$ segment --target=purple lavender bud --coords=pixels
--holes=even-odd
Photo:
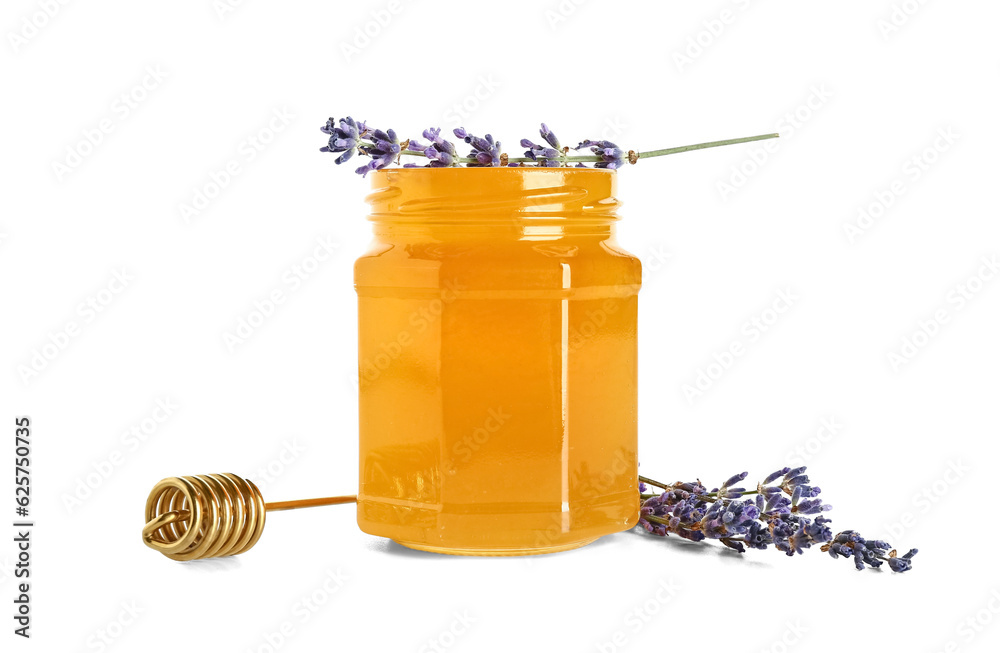
[[[335,163],[338,165],[343,163],[350,159],[354,153],[354,149],[348,149],[335,159]]]
[[[638,491],[641,493],[646,493],[648,488],[647,489],[647,485],[644,482],[640,481],[638,483]]]
[[[400,147],[399,143],[381,140],[377,140],[375,144],[378,150],[387,153],[400,153]]]
[[[805,466],[800,467],[796,468],[787,471],[784,477],[784,480],[787,481],[792,478],[800,475],[807,470]]]
[[[545,141],[554,149],[561,150],[561,146],[557,138],[552,131],[548,128],[546,124],[542,123],[541,125],[540,134]]]
[[[814,522],[808,522],[808,520],[804,520],[804,529],[806,534],[811,538],[814,543],[823,543],[832,540],[832,532],[827,525],[831,520],[819,515]]]
[[[912,564],[910,560],[906,558],[894,557],[896,558],[889,558],[888,561],[889,566],[892,571],[902,573],[908,571],[912,568]]]
[[[762,481],[761,485],[766,485],[774,481],[778,478],[784,475],[790,471],[789,467],[785,467],[769,475]]]
[[[771,544],[772,540],[770,535],[763,524],[757,521],[753,521],[749,526],[744,536],[744,542],[750,547],[756,549],[766,549]]]
[[[377,160],[374,160],[356,169],[355,173],[360,174],[364,177],[371,171],[377,169]]]
[[[521,139],[520,144],[521,147],[532,149],[541,149],[541,146],[537,145],[528,139],[524,138],[525,139]]]
[[[725,489],[743,480],[747,477],[747,472],[743,472],[732,476],[723,483],[722,488]]]
[[[785,514],[790,512],[791,500],[780,494],[773,494],[767,499],[765,507],[764,513],[768,513]]]
[[[454,129],[453,132],[456,137],[465,140],[469,135],[467,131],[463,128],[459,127]]]
[[[744,553],[745,549],[742,542],[738,540],[734,540],[726,538],[721,541],[724,545],[737,551],[740,553]]]
[[[817,514],[821,512],[831,510],[833,507],[827,504],[823,504],[821,499],[815,498],[817,499],[807,499],[800,502],[796,507],[796,512],[799,514]]]
[[[687,539],[694,542],[699,542],[705,539],[705,534],[699,531],[679,528],[675,531],[681,538]]]
[[[804,530],[804,525],[800,524],[798,528],[788,539],[789,549],[788,554],[791,556],[792,552],[802,554],[804,549],[810,548],[812,542]]]
[[[422,152],[430,146],[422,144],[418,141],[412,138],[409,142],[407,149],[409,151]]]

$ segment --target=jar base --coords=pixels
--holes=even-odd
[[[561,552],[576,549],[596,541],[597,537],[560,545],[540,547],[506,548],[491,548],[473,549],[436,546],[393,539],[393,541],[407,548],[415,550],[448,555],[475,556],[521,556],[538,555]]]

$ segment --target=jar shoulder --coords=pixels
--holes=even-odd
[[[538,287],[551,288],[602,285],[641,284],[641,261],[624,249],[613,238],[602,239],[580,239],[528,240],[499,243],[458,242],[392,243],[377,240],[355,261],[355,282],[360,285],[381,286],[438,287],[443,280],[463,280],[472,287]]]

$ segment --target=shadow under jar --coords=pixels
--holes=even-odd
[[[466,555],[520,555],[568,550],[633,526],[637,520],[637,297],[641,282],[641,261],[616,245],[616,172],[596,168],[400,168],[372,172],[370,203],[375,240],[354,266],[359,308],[360,440],[358,523],[363,532],[392,539],[412,549]]]

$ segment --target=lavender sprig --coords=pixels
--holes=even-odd
[[[336,120],[332,118],[320,130],[329,136],[328,144],[319,151],[339,153],[334,163],[341,164],[356,154],[373,157],[370,162],[355,171],[362,175],[400,161],[403,156],[419,156],[427,159],[426,167],[454,167],[464,165],[470,167],[526,166],[555,167],[574,165],[581,168],[593,163],[594,168],[617,169],[627,163],[634,164],[641,158],[649,158],[696,150],[776,138],[779,134],[769,134],[648,151],[624,150],[608,140],[582,140],[574,150],[589,148],[591,154],[571,155],[568,147],[564,147],[551,129],[543,122],[539,131],[544,143],[536,143],[528,139],[521,139],[520,143],[525,149],[523,157],[510,157],[502,151],[500,142],[487,133],[485,137],[474,136],[461,127],[454,130],[454,135],[471,145],[472,149],[467,156],[460,156],[451,142],[441,138],[441,128],[424,129],[423,138],[431,142],[425,145],[416,139],[408,139],[401,144],[393,130],[370,129],[365,123],[348,118]],[[407,163],[403,167],[416,167],[421,164]]]
[[[917,548],[901,556],[885,541],[867,540],[851,529],[834,535],[828,524],[832,521],[820,513],[833,509],[818,498],[821,489],[810,485],[805,467],[790,469],[786,467],[767,476],[752,490],[734,486],[746,478],[746,472],[732,476],[721,487],[708,490],[699,481],[665,484],[639,475],[640,509],[639,525],[648,532],[660,536],[674,534],[692,541],[714,539],[743,554],[745,547],[760,549],[774,548],[792,556],[816,545],[833,557],[853,558],[857,569],[876,568],[886,562],[892,571],[901,573],[910,570]],[[647,493],[650,486],[661,489],[662,493]],[[754,499],[742,499],[748,495],[756,495]]]

